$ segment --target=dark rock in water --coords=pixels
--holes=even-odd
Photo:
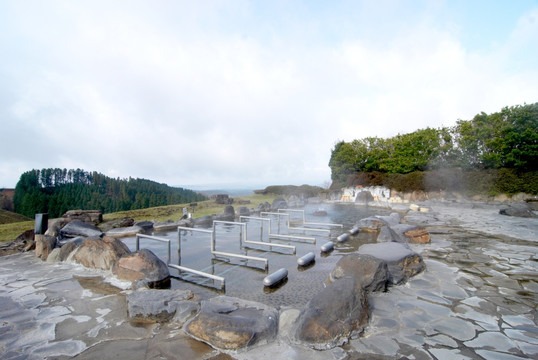
[[[211,226],[214,219],[215,218],[211,215],[208,215],[204,216],[194,219],[194,225],[196,226],[207,227]]]
[[[354,279],[356,285],[362,287],[366,292],[379,291],[385,291],[389,280],[389,272],[386,262],[378,258],[368,255],[363,255],[354,253],[343,256],[337,263],[332,271],[329,275],[329,281],[334,282],[341,278],[350,277]]]
[[[271,210],[271,204],[267,203],[269,202],[265,202],[261,204],[256,208],[256,212],[267,212]]]
[[[375,217],[383,221],[390,226],[393,226],[398,224],[401,222],[401,218],[399,214],[395,212],[387,216],[376,215]]]
[[[94,237],[86,238],[82,244],[75,250],[69,258],[81,264],[86,267],[106,270],[110,270],[118,260],[120,258],[125,255],[130,253],[130,251],[126,245],[117,239],[105,236],[104,238]]]
[[[216,349],[233,350],[244,349],[273,341],[277,334],[279,313],[276,309],[260,303],[225,296],[221,296],[202,301],[200,313],[185,326],[186,331],[190,336],[207,343]]]
[[[95,226],[84,222],[80,220],[73,220],[63,227],[60,231],[60,237],[66,237],[71,238],[80,236],[87,237],[98,237],[102,236],[101,230]]]
[[[167,279],[170,275],[168,266],[152,252],[147,249],[142,249],[133,253],[127,254],[119,259],[115,264],[112,271],[118,278],[130,281],[137,281],[142,280],[147,283],[158,282]]]
[[[285,209],[289,206],[288,205],[285,199],[281,198],[277,198],[275,199],[274,199],[272,204],[271,209],[275,211],[279,209]]]
[[[43,260],[47,260],[48,257],[52,250],[56,247],[57,240],[54,236],[35,234],[35,253],[36,257],[40,258]]]
[[[388,281],[392,284],[398,284],[419,273],[425,269],[425,265],[421,256],[404,244],[393,242],[384,242],[386,243],[366,244],[359,247],[358,252],[360,254],[370,255],[385,261],[387,263],[390,276]]]
[[[538,215],[534,213],[531,207],[528,203],[519,203],[515,204],[512,204],[500,210],[499,213],[503,215],[519,217],[532,218],[538,217]]]
[[[239,216],[250,216],[250,211],[248,207],[243,206],[241,207],[240,207],[238,212]]]
[[[143,220],[145,221],[140,221],[135,223],[135,224],[133,225],[142,227],[145,231],[149,231],[149,230],[153,229],[153,224],[155,224],[151,221]]]
[[[181,325],[197,313],[199,309],[199,304],[191,290],[183,290],[175,289],[173,290],[137,290],[127,295],[128,314],[132,318],[148,320],[164,323],[163,322],[173,321]]]
[[[329,285],[313,297],[306,305],[299,315],[292,329],[291,333],[296,341],[318,350],[330,349],[348,342],[350,338],[360,334],[368,322],[369,314],[369,308],[366,293],[361,286],[357,286],[353,278],[345,277]]]

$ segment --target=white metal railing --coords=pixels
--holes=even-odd
[[[297,212],[303,213],[302,214],[303,225],[318,225],[332,227],[338,227],[343,228],[343,224],[328,223],[316,222],[307,222],[306,220],[305,211],[302,209],[280,209],[276,210],[280,213],[284,213]],[[308,228],[308,230],[315,230],[312,228]],[[318,230],[327,230],[325,229],[315,229]]]
[[[312,237],[293,235],[288,235],[276,233],[271,233],[271,218],[265,217],[240,216],[240,220],[245,219],[257,220],[262,221],[261,227],[260,238],[264,237],[263,236],[263,221],[267,221],[269,224],[268,231],[267,233],[269,237],[287,239],[292,241],[297,240],[311,241],[316,244],[316,238]],[[289,216],[289,214],[285,214],[272,212],[261,212],[260,214],[261,216],[266,215],[272,215],[279,216],[279,220],[278,229],[280,229],[280,216]],[[289,222],[287,222],[287,226],[289,227]]]
[[[168,264],[170,263],[171,255],[171,250],[170,241],[169,239],[152,236],[143,234],[136,234],[136,251],[138,251],[140,246],[140,238],[143,238],[161,242],[163,242],[167,243],[168,256],[167,263]]]

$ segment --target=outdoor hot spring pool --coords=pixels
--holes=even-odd
[[[302,209],[307,222],[339,224],[343,227],[316,225],[309,225],[313,228],[331,231],[296,230],[288,228],[285,216],[267,215],[263,216],[271,219],[271,234],[295,235],[314,239],[286,239],[269,237],[268,222],[245,218],[247,241],[259,241],[296,246],[295,255],[292,249],[247,244],[240,242],[241,226],[230,224],[216,223],[215,251],[239,254],[268,259],[268,267],[261,261],[219,256],[211,254],[211,234],[180,229],[180,238],[177,231],[167,232],[156,232],[150,235],[170,239],[171,251],[170,263],[220,276],[225,278],[225,286],[222,290],[219,281],[170,268],[172,279],[170,287],[180,289],[190,289],[201,299],[221,295],[226,295],[259,302],[274,306],[302,306],[323,288],[329,274],[339,259],[347,253],[356,251],[360,245],[376,241],[369,233],[361,233],[342,243],[335,242],[336,237],[352,228],[360,219],[374,215],[388,215],[392,211],[342,203],[338,204],[322,204],[327,215],[321,216],[313,214],[321,207],[317,205],[308,205]],[[149,249],[166,262],[168,255],[168,247],[167,243],[140,238],[140,247]],[[263,286],[263,278],[282,268],[288,269],[288,277],[277,286],[269,288]],[[310,252],[315,252],[315,262],[307,267],[298,267],[297,259]],[[303,213],[293,211],[289,211],[290,227],[301,227]],[[327,253],[322,253],[319,248],[328,241],[334,241],[334,251]],[[133,252],[136,247],[136,237],[121,239]]]

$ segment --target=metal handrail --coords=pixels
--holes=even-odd
[[[140,250],[139,249],[139,246],[140,238],[144,238],[161,242],[166,242],[168,246],[168,257],[167,264],[170,263],[171,255],[171,250],[170,241],[169,239],[152,236],[143,234],[136,234],[136,251]]]

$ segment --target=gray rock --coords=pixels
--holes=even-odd
[[[313,297],[306,305],[299,315],[291,332],[295,341],[318,350],[326,350],[347,343],[349,339],[361,333],[368,322],[369,314],[369,308],[366,293],[361,287],[356,285],[354,279],[350,277],[344,277],[329,285]]]
[[[64,226],[60,231],[60,236],[70,238],[81,236],[86,237],[98,237],[102,236],[101,230],[95,226],[84,222],[80,220],[73,220]]]
[[[359,221],[356,225],[361,231],[376,232],[380,231],[381,227],[387,225],[387,223],[383,220],[377,217],[372,216],[372,217],[365,218],[360,220]]]
[[[66,261],[69,257],[72,252],[76,249],[83,243],[85,239],[82,237],[78,237],[70,240],[61,244],[58,261]]]
[[[381,227],[377,238],[377,242],[398,242],[401,240],[399,236],[390,226],[386,225]]]
[[[288,205],[285,199],[281,198],[278,198],[274,199],[272,204],[271,207],[272,210],[285,209],[289,206]]]
[[[60,260],[60,252],[61,248],[54,248],[49,254],[47,258],[46,259],[47,262],[59,262]]]
[[[154,321],[162,323],[174,320],[181,325],[190,318],[195,315],[199,308],[199,305],[195,298],[194,294],[189,290],[181,290],[177,289],[171,290],[151,290],[137,290],[127,295],[128,314],[132,318],[142,319]]]
[[[62,217],[72,220],[77,220],[82,221],[86,223],[96,225],[103,220],[101,211],[97,210],[68,210]]]
[[[51,251],[56,247],[57,240],[54,236],[35,234],[35,253],[36,257],[40,258],[46,261]]]
[[[265,202],[261,204],[256,208],[256,212],[266,212],[271,210],[271,204],[267,203],[269,202]]]
[[[388,216],[384,216],[378,215],[374,216],[384,221],[387,225],[392,226],[399,224],[401,220],[400,216],[398,213],[394,212],[395,213],[392,213]]]
[[[136,235],[136,234],[144,232],[144,229],[139,226],[135,225],[133,226],[118,228],[114,228],[109,230],[104,234],[107,236],[115,238],[131,237]]]
[[[214,219],[214,216],[210,215],[207,215],[194,219],[194,225],[197,226],[206,227],[211,226]]]
[[[121,219],[110,221],[105,222],[100,224],[99,227],[102,231],[106,233],[108,231],[112,229],[119,228],[123,228],[133,226],[135,223],[134,219],[130,218],[125,218]]]
[[[104,270],[111,270],[115,263],[123,256],[130,253],[130,251],[126,245],[120,241],[114,238],[108,237],[98,238],[100,237],[95,237],[91,238],[86,238],[82,244],[68,257],[86,267]]]
[[[143,220],[145,221],[140,221],[135,223],[134,225],[142,227],[145,231],[149,231],[153,229],[153,224],[155,224],[151,221]]]
[[[398,284],[419,273],[425,269],[425,265],[421,256],[404,244],[393,242],[384,242],[386,243],[366,244],[359,247],[358,252],[360,254],[370,255],[385,261],[387,264],[390,275],[389,280],[390,284]]]
[[[531,207],[526,203],[515,203],[507,206],[501,209],[500,209],[499,213],[503,215],[519,217],[532,218],[538,217],[533,211]]]
[[[355,284],[363,288],[366,292],[379,291],[385,291],[389,280],[389,273],[387,265],[385,261],[369,255],[363,255],[354,253],[343,256],[337,263],[329,275],[329,281],[334,282],[342,278],[351,277],[355,280]]]
[[[207,343],[216,349],[231,350],[242,350],[273,341],[277,335],[279,314],[276,309],[260,303],[224,296],[221,296],[202,301],[200,313],[185,325],[185,330],[190,336]]]
[[[241,207],[240,207],[238,212],[239,214],[239,216],[250,216],[250,211],[248,207],[243,206]]]
[[[112,271],[118,278],[130,281],[137,281],[142,280],[149,283],[161,282],[170,276],[168,266],[152,252],[147,249],[142,249],[132,253],[127,254],[119,259],[115,264]]]
[[[428,232],[425,228],[419,226],[406,224],[399,224],[390,227],[397,235],[399,240],[396,241],[406,243],[430,243],[430,236]]]

